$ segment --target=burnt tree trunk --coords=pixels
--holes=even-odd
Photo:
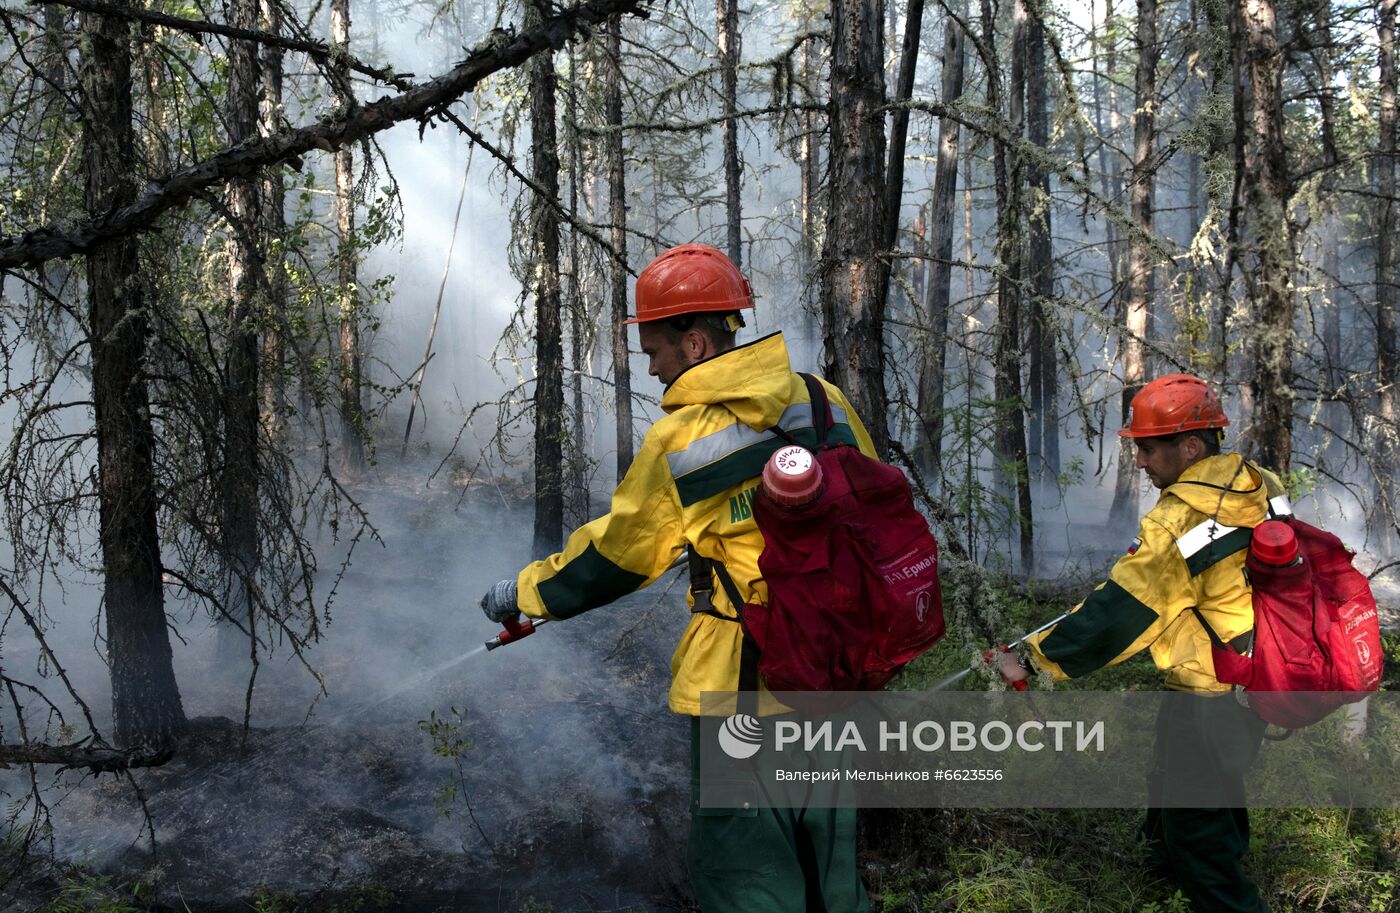
[[[1137,45],[1138,58],[1135,79],[1134,151],[1129,192],[1131,214],[1136,231],[1129,241],[1123,307],[1124,320],[1120,331],[1122,359],[1123,390],[1121,398],[1121,421],[1127,426],[1130,401],[1147,381],[1148,365],[1145,342],[1151,327],[1151,303],[1154,292],[1154,259],[1148,239],[1153,229],[1153,195],[1155,180],[1155,115],[1157,104],[1156,70],[1160,58],[1157,0],[1138,0]],[[1134,482],[1116,489],[1109,522],[1119,528],[1136,527],[1139,512],[1138,485]],[[1137,473],[1134,448],[1123,445],[1120,449],[1119,477],[1135,478]]]
[[[885,221],[884,178],[885,156],[882,0],[834,0],[832,7],[831,86],[829,107],[830,149],[828,168],[829,205],[824,248],[820,270],[826,375],[843,389],[866,426],[881,458],[888,452],[887,401],[884,373],[884,303],[880,296],[890,264],[880,256],[881,229]]]
[[[945,377],[948,323],[951,300],[952,269],[951,264],[960,134],[959,122],[944,116],[939,122],[939,141],[929,219],[929,265],[925,304],[928,335],[920,370],[917,429],[919,438],[917,449],[922,467],[929,478],[938,478],[940,468],[944,422]],[[951,104],[962,98],[965,67],[965,35],[955,20],[949,16],[945,21],[945,29],[941,84],[941,98],[945,104]]]
[[[605,30],[609,69],[605,77],[605,119],[609,129],[605,135],[605,155],[608,173],[611,240],[616,256],[611,263],[610,300],[611,304],[612,362],[615,392],[616,430],[616,475],[619,483],[634,459],[631,376],[628,348],[628,328],[624,323],[628,316],[627,287],[628,274],[624,264],[627,258],[627,215],[622,122],[621,17],[608,18]]]
[[[1294,398],[1291,350],[1294,344],[1293,227],[1287,211],[1291,193],[1283,137],[1282,81],[1283,55],[1279,42],[1274,0],[1238,0],[1236,16],[1241,38],[1235,44],[1239,56],[1236,73],[1245,103],[1236,120],[1243,129],[1240,145],[1243,154],[1244,242],[1240,261],[1252,316],[1249,352],[1253,361],[1248,385],[1254,401],[1248,451],[1262,464],[1283,472],[1290,467],[1292,447],[1291,428]]]
[[[721,77],[722,135],[725,181],[727,253],[736,266],[741,266],[742,247],[741,228],[741,164],[738,151],[736,110],[737,106],[737,70],[741,46],[738,0],[716,0],[717,32]]]
[[[1027,177],[1032,196],[1028,210],[1027,258],[1032,296],[1029,318],[1029,461],[1034,472],[1057,476],[1060,472],[1056,336],[1050,316],[1054,294],[1054,272],[1049,172],[1038,160],[1031,160],[1027,166]],[[1048,155],[1049,137],[1044,26],[1040,9],[1035,9],[1027,21],[1025,47],[1027,78],[1027,140]]]
[[[997,275],[997,315],[993,364],[994,395],[1001,409],[994,440],[999,468],[1013,492],[1022,568],[1028,575],[1033,569],[1032,503],[1030,498],[1024,405],[1020,374],[1022,285],[1024,248],[1021,220],[1025,169],[1021,154],[1000,135],[994,139],[994,165],[997,214],[996,254],[1000,269]],[[1024,3],[1016,2],[1012,86],[1008,107],[1012,136],[1019,136],[1024,124],[1024,72],[1019,62],[1024,60],[1023,50],[1025,17]],[[993,60],[987,62],[987,106],[993,111],[1000,111],[1002,92],[1000,70]],[[995,46],[995,22],[990,0],[982,0],[983,40],[990,48]]]
[[[339,146],[335,154],[336,216],[338,239],[339,333],[337,358],[339,370],[343,468],[353,473],[363,468],[365,460],[363,443],[365,431],[362,392],[360,342],[359,336],[361,297],[359,293],[357,274],[358,254],[356,250],[353,152],[349,142]],[[350,40],[350,0],[331,0],[331,42],[348,52]],[[341,58],[333,67],[336,104],[344,110],[355,105],[348,64]]]
[[[531,177],[541,191],[530,196],[530,261],[533,271],[531,285],[535,300],[536,383],[534,397],[535,428],[534,439],[535,505],[533,552],[538,559],[558,551],[563,537],[563,352],[559,272],[560,258],[559,220],[557,215],[559,158],[558,159],[553,51],[535,55],[529,63],[529,96],[531,131]],[[537,27],[548,13],[543,0],[531,0],[524,23],[527,29]]]
[[[153,457],[155,441],[144,366],[149,327],[135,239],[127,237],[96,247],[87,256],[87,288],[91,337],[92,379],[98,449],[99,534],[104,572],[103,600],[116,743],[124,747],[170,745],[184,730],[186,721],[174,672],[164,610]],[[135,144],[132,125],[132,67],[127,22],[114,18],[84,13],[82,21],[80,74],[85,209],[94,218],[136,199]]]
[[[1382,426],[1377,437],[1381,445],[1376,467],[1379,483],[1381,521],[1393,528],[1396,524],[1397,492],[1395,478],[1400,466],[1400,447],[1397,442],[1397,386],[1400,382],[1400,359],[1397,355],[1396,328],[1397,287],[1395,234],[1397,225],[1395,199],[1397,190],[1396,159],[1397,103],[1397,73],[1395,44],[1396,0],[1381,0],[1379,10],[1378,153],[1375,168],[1377,196],[1376,205],[1376,238],[1377,373],[1379,380],[1377,402],[1377,417]]]

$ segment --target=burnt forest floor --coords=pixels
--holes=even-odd
[[[687,724],[665,708],[671,650],[686,621],[679,573],[613,606],[543,630],[525,642],[453,662],[493,633],[474,603],[528,548],[530,515],[519,493],[498,486],[462,495],[454,486],[431,493],[406,483],[379,493],[371,507],[386,516],[386,547],[359,554],[337,597],[337,623],[312,661],[329,681],[325,698],[293,667],[262,671],[252,727],[245,733],[226,686],[193,666],[181,671],[187,706],[201,711],[171,763],[135,774],[139,795],[125,779],[65,774],[53,788],[54,856],[33,860],[9,885],[0,907],[26,912],[356,913],[451,910],[466,913],[660,913],[694,911],[685,874],[688,790]],[[1136,843],[1140,811],[1027,809],[866,811],[861,815],[861,861],[875,913],[954,911],[1157,913],[1188,910],[1174,886],[1152,874]],[[1250,867],[1273,911],[1400,911],[1400,812],[1393,810],[1256,809]],[[1087,570],[1081,579],[995,585],[998,610],[992,630],[955,632],[896,679],[896,689],[925,689],[975,660],[987,637],[1009,639],[1064,611],[1093,581]],[[1162,675],[1142,656],[1065,688],[1158,690]],[[1389,606],[1385,689],[1400,689],[1400,634]],[[155,853],[143,828],[142,795],[156,830]],[[986,690],[989,679],[974,673],[961,687]]]

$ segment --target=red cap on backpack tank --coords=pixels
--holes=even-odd
[[[1276,567],[1286,567],[1296,562],[1299,556],[1299,547],[1297,538],[1289,524],[1279,520],[1267,520],[1254,528],[1251,539],[1250,552],[1258,562]]]
[[[823,486],[822,470],[813,453],[804,447],[794,445],[781,448],[771,456],[763,470],[762,483],[767,495],[780,505],[794,507],[808,503],[818,496]]]

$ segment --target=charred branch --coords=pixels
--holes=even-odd
[[[118,772],[141,767],[151,767],[163,765],[173,757],[173,751],[167,749],[156,751],[145,748],[125,750],[105,746],[80,743],[53,745],[38,743],[0,745],[0,768],[7,768],[16,764],[52,764],[64,769],[86,768],[94,773]]]

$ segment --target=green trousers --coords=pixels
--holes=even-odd
[[[1213,697],[1167,694],[1157,720],[1153,770],[1149,775],[1149,797],[1155,807],[1149,809],[1142,830],[1156,866],[1171,873],[1197,913],[1268,913],[1268,908],[1241,864],[1249,845],[1249,819],[1246,805],[1245,774],[1257,755],[1266,724],[1231,696]],[[1201,807],[1182,807],[1199,801]]]
[[[691,884],[702,913],[867,913],[870,904],[856,868],[856,813],[854,809],[770,809],[766,808],[702,809],[699,804],[699,718],[691,718],[691,816],[688,859]]]

